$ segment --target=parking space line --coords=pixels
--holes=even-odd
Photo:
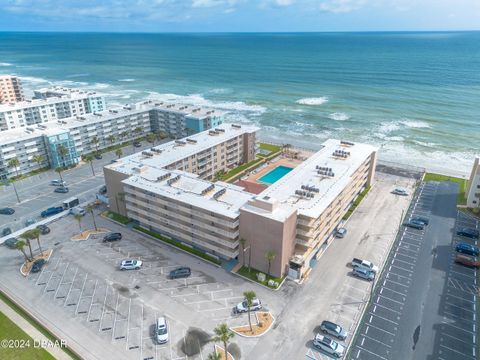
[[[385,346],[389,348],[391,348],[391,346],[383,342],[373,338],[364,334],[360,334],[365,338],[367,338],[380,344]]]
[[[446,346],[442,344],[440,344],[440,347],[442,347],[454,352],[465,357],[468,357],[473,359],[476,360],[475,358],[470,355],[465,354],[459,351],[452,348]]]
[[[399,254],[398,255],[407,257],[412,259],[416,262],[417,259],[418,258],[410,255],[403,254],[398,252],[399,249],[403,249],[401,248],[397,248],[397,250],[395,254],[395,255]],[[395,258],[397,257],[394,256],[394,259],[397,260],[399,260]]]
[[[381,294],[379,294],[378,297],[381,297],[393,302],[397,303],[401,305],[404,305],[404,302],[401,302],[397,300],[392,299]],[[378,299],[377,297],[377,301],[378,303]]]
[[[368,322],[367,328],[370,327],[374,328],[375,329],[386,333],[392,336],[395,336],[395,334],[383,329],[371,324],[372,323]]]
[[[368,313],[372,316],[374,316],[384,320],[392,323],[398,326],[399,324],[396,322],[386,318],[380,316],[371,312]]]
[[[451,294],[449,293],[445,295],[448,296],[453,297],[455,298],[466,301],[472,303],[473,303],[474,307],[475,305],[475,301],[469,300],[463,297],[459,297]]]
[[[477,278],[473,275],[474,276],[466,274],[465,274],[452,270],[450,270],[450,273],[456,274],[467,277],[473,280],[473,279]]]
[[[449,316],[453,319],[457,319],[471,323],[475,324],[475,320],[474,320],[460,316],[454,314],[448,311],[444,310],[443,309],[444,314],[450,315]]]
[[[356,347],[362,350],[375,356],[384,360],[388,360],[388,359],[379,355],[364,348],[358,345],[356,345]]]
[[[102,327],[103,318],[106,310],[106,301],[108,294],[108,288],[109,290],[108,284],[106,287],[104,300],[102,308],[102,313],[100,317],[99,326],[99,331],[101,331]]]
[[[372,303],[376,306],[378,306],[387,310],[398,314],[399,315],[401,315],[401,312],[397,311],[385,306],[386,305],[382,305],[376,302],[374,302]]]
[[[388,271],[386,275],[387,277],[387,279],[390,274],[403,278],[407,279],[408,282],[412,281],[411,280],[411,278],[403,275],[398,274],[392,271]]]
[[[410,249],[406,247],[398,245],[397,248],[397,250],[400,249],[412,252],[416,254],[418,254],[418,249],[417,251],[415,250]],[[403,255],[402,253],[401,255]]]
[[[415,263],[410,263],[406,261],[398,259],[396,257],[397,254],[395,254],[393,259],[392,260],[392,264],[396,261],[407,264],[413,267],[415,266]],[[403,254],[402,256],[404,256]]]
[[[61,277],[60,280],[59,284],[58,284],[54,295],[54,299],[56,299],[57,294],[62,284],[65,274],[67,271],[70,265],[70,263],[67,263],[67,266],[66,266],[64,271],[63,272]]]
[[[445,304],[449,304],[448,305],[456,307],[460,309],[468,311],[472,313],[475,313],[475,311],[467,308],[465,307],[464,307],[448,302],[449,301],[445,301]]]
[[[466,341],[459,338],[458,338],[446,333],[447,332],[443,332],[442,331],[441,336],[446,336],[455,340],[456,341],[463,343],[470,346],[471,346],[475,345],[470,342],[466,342]]]
[[[93,293],[91,297],[91,300],[88,312],[87,318],[87,322],[89,322],[90,318],[90,314],[94,299],[94,297],[96,290],[98,282],[98,280],[95,280],[95,283]]]
[[[391,267],[399,269],[403,271],[406,271],[410,273],[414,273],[412,272],[414,271],[406,269],[392,264]]]
[[[402,287],[409,288],[410,286],[411,285],[407,285],[399,283],[395,281],[391,280],[388,278],[385,279],[385,280],[397,285],[404,286]]]
[[[84,290],[88,275],[86,272],[85,277],[82,287],[81,291],[77,304],[75,312],[75,316],[76,316],[78,312],[78,308],[80,304]],[[66,301],[64,305],[65,307],[66,303]]]
[[[130,326],[129,327],[130,322],[130,318],[131,304],[131,297],[129,300],[128,314],[127,319],[127,326],[126,343],[126,348],[128,351],[128,342]]]
[[[395,290],[393,290],[389,288],[384,285],[381,286],[382,289],[387,289],[385,290],[391,291],[404,297],[408,294],[406,293],[402,293]]]
[[[74,277],[73,278],[70,284],[69,290],[68,291],[65,297],[64,304],[65,304],[70,294],[74,283],[78,272],[78,266],[75,271]]]

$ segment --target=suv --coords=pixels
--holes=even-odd
[[[336,337],[341,340],[345,340],[347,338],[348,332],[346,331],[340,326],[332,322],[326,320],[322,322],[320,327],[323,332],[327,334],[329,334]]]
[[[479,256],[480,251],[478,247],[470,245],[470,244],[459,242],[461,243],[457,243],[455,250],[460,253],[464,253],[473,256]]]
[[[16,249],[16,245],[18,240],[14,237],[10,238],[8,238],[3,244],[6,246],[10,249]]]
[[[1,208],[0,210],[0,214],[5,215],[11,215],[15,213],[15,210],[12,208]]]
[[[429,223],[429,219],[425,217],[417,216],[415,216],[410,219],[412,221],[414,221],[418,223],[423,223],[426,227]]]
[[[47,225],[43,224],[39,225],[36,228],[40,230],[40,232],[42,235],[46,235],[46,234],[50,233],[50,229]]]
[[[168,327],[167,322],[165,317],[159,317],[156,322],[154,333],[156,340],[158,344],[163,344],[167,343],[169,338],[168,333]]]
[[[246,300],[244,300],[244,301],[238,304],[233,308],[233,312],[236,313],[243,313],[248,311],[248,305]],[[256,298],[252,300],[252,306],[250,307],[250,311],[256,311],[261,310],[263,306],[262,305],[260,300]]]
[[[333,355],[334,357],[339,358],[343,356],[345,352],[345,347],[328,337],[323,335],[317,334],[314,339],[313,342],[314,347],[318,349],[322,350],[329,354]]]
[[[464,228],[456,233],[458,235],[474,239],[478,239],[479,237],[479,232],[477,229],[469,228]]]
[[[456,263],[469,267],[479,268],[480,266],[480,262],[475,259],[474,257],[466,255],[458,254],[457,254],[455,258],[455,263]]]
[[[120,270],[139,270],[141,267],[143,263],[142,261],[138,260],[129,259],[127,260],[123,260],[120,265]]]
[[[61,180],[52,180],[50,183],[50,185],[55,186],[59,186],[66,187],[67,185],[65,181]]]
[[[122,239],[122,234],[120,233],[109,233],[103,238],[103,242],[110,242],[117,241]]]
[[[412,219],[405,223],[404,222],[404,226],[409,227],[420,230],[422,230],[425,228],[425,224],[423,222],[413,219]]]
[[[6,236],[11,234],[12,232],[11,228],[9,227],[7,227],[3,229],[2,232],[2,236]]]
[[[41,217],[43,218],[58,214],[59,213],[60,213],[64,210],[63,207],[51,207],[41,212]]]
[[[188,267],[181,267],[171,271],[169,274],[169,278],[171,279],[184,278],[189,277],[191,274],[191,269]]]
[[[362,267],[355,267],[352,272],[352,275],[369,281],[373,281],[375,277],[375,273]]]
[[[36,259],[32,266],[30,272],[33,273],[38,273],[42,268],[46,262],[46,260],[42,259],[38,259],[37,261]]]
[[[392,194],[404,196],[408,196],[409,194],[406,190],[399,188],[395,188],[392,192]]]

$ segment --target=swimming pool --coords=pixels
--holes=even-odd
[[[275,183],[277,181],[288,173],[294,169],[289,167],[283,166],[278,166],[257,180],[260,182],[271,184]]]

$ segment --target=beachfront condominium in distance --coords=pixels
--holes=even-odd
[[[14,103],[19,102],[24,100],[24,96],[23,91],[20,80],[18,77],[10,75],[0,75],[0,104],[10,103]]]
[[[35,98],[22,101],[15,103],[0,104],[0,131],[4,131],[28,126],[40,123],[53,122],[61,119],[78,116],[105,110],[105,101],[104,97],[94,92],[90,92],[72,89],[60,88],[49,89],[43,89],[35,92]]]
[[[288,274],[291,278],[299,279],[310,269],[312,260],[321,256],[333,237],[335,231],[349,207],[361,191],[373,182],[376,160],[376,147],[335,140],[326,141],[320,150],[257,195],[246,191],[243,187],[215,180],[215,173],[255,159],[256,146],[255,141],[258,128],[244,125],[224,124],[213,130],[203,132],[194,136],[164,144],[119,160],[115,163],[104,167],[104,171],[111,210],[135,220],[144,228],[164,234],[223,259],[237,258],[243,263],[245,254],[247,263],[264,272],[268,270],[264,255],[270,251],[276,255],[272,262],[270,271],[273,276]],[[243,252],[239,244],[242,238],[250,252]]]
[[[469,179],[467,183],[466,193],[465,194],[467,198],[467,207],[472,208],[480,208],[480,157],[477,156],[474,161],[474,162]]]

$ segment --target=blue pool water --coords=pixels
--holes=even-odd
[[[264,183],[273,184],[288,173],[293,170],[292,168],[283,166],[279,166],[277,167],[260,178],[257,180]]]

